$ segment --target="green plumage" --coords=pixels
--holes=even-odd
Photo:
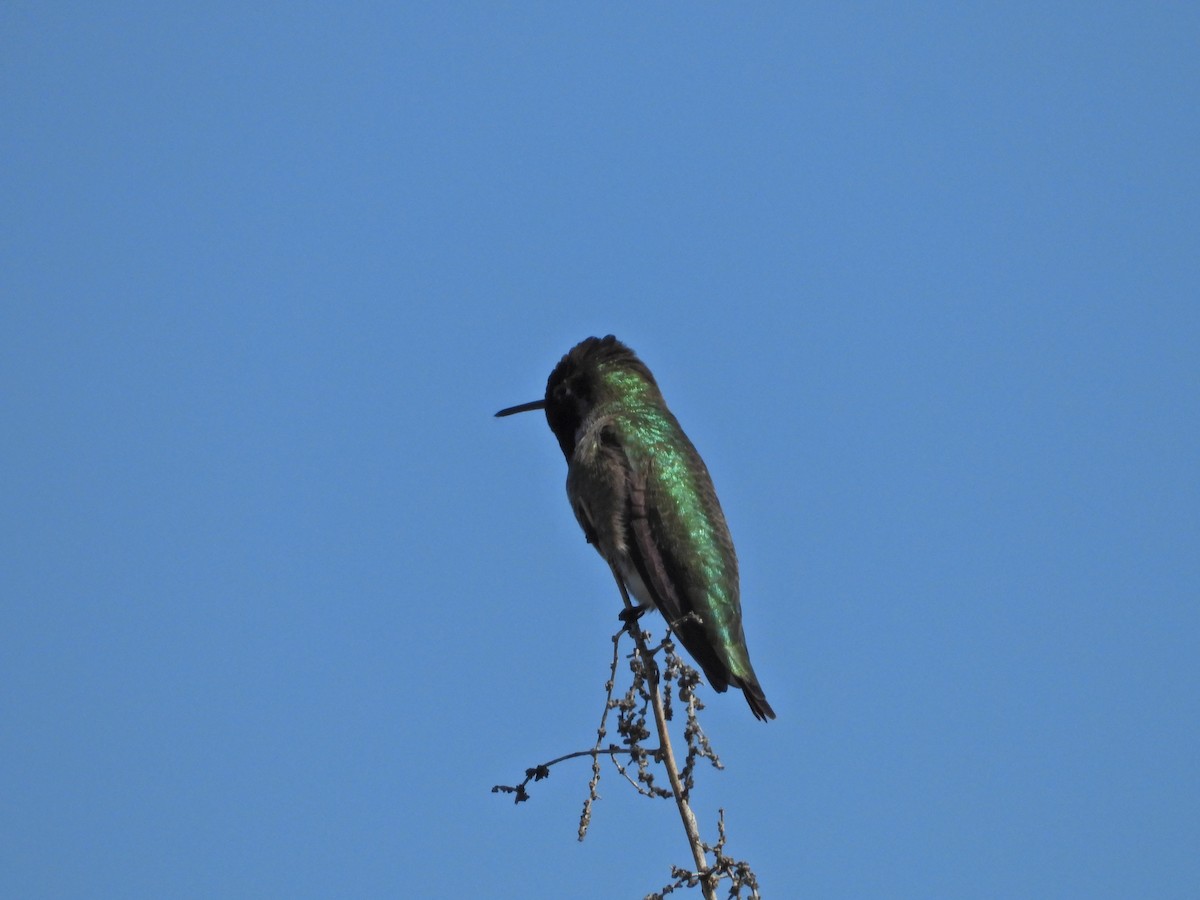
[[[650,371],[626,346],[611,337],[586,339],[569,352],[550,375],[545,400],[506,410],[499,414],[542,408],[568,462],[567,492],[575,514],[589,541],[615,568],[640,603],[658,608],[684,647],[700,665],[714,690],[724,692],[730,684],[742,689],[754,714],[761,719],[774,718],[749,660],[742,626],[737,559],[728,528],[705,464],[667,406]]]

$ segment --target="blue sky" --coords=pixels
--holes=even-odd
[[[1200,14],[1194,4],[799,5],[791,4],[387,4],[280,7],[6,3],[0,11],[0,454],[3,504],[0,579],[0,894],[16,897],[642,897],[689,859],[672,807],[641,800],[610,770],[587,842],[574,841],[588,766],[563,766],[519,808],[488,789],[593,738],[619,598],[564,501],[562,456],[540,416],[493,420],[495,409],[539,397],[554,362],[584,336],[616,333],[643,356],[711,469],[740,552],[747,639],[777,722],[755,723],[740,696],[708,694],[707,729],[728,770],[702,774],[695,801],[706,835],[725,807],[732,854],[753,864],[768,897],[1193,897],[1200,893],[1200,377],[1200,165]]]

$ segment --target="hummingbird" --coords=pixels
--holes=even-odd
[[[753,714],[759,721],[776,718],[750,662],[743,630],[737,559],[732,539],[705,463],[666,404],[652,373],[631,349],[611,335],[586,338],[568,352],[549,375],[544,398],[498,411],[496,417],[542,409],[568,463],[566,494],[588,542],[599,552],[640,605],[633,614],[658,608],[669,628],[704,672],[711,687],[721,694],[731,685],[742,690]]]

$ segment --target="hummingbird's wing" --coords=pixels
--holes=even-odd
[[[625,516],[628,551],[635,568],[653,598],[655,606],[660,610],[669,623],[682,619],[686,613],[662,550],[655,540],[646,499],[646,477],[631,470],[628,475],[628,490]]]
[[[707,633],[704,620],[686,591],[682,577],[682,568],[671,553],[669,542],[655,538],[663,529],[653,503],[648,501],[648,472],[633,465],[622,451],[626,474],[626,506],[625,510],[626,544],[629,558],[654,602],[673,632],[704,671],[711,686],[718,692],[726,691],[730,678],[728,667],[714,648],[711,636]],[[623,445],[614,436],[613,445],[619,448]]]
[[[669,542],[655,539],[656,531],[662,527],[653,502],[647,502],[646,476],[630,469],[627,516],[627,543],[630,560],[673,632],[704,672],[710,686],[720,694],[731,684],[742,689],[753,714],[760,720],[775,719],[775,713],[767,701],[747,658],[745,673],[740,675],[731,670],[729,662],[718,650],[722,636],[714,632],[714,622],[697,608],[682,577],[682,569],[672,555]],[[743,654],[745,650],[739,615],[736,627]]]
[[[712,689],[724,693],[731,684],[742,689],[755,716],[760,719],[775,718],[747,658],[736,599],[731,609],[722,611],[705,602],[704,587],[689,576],[688,566],[676,554],[681,551],[662,517],[672,501],[661,488],[653,456],[632,460],[617,425],[611,421],[598,425],[589,441],[582,441],[577,448],[567,480],[575,513],[590,543],[622,574],[629,588],[633,574],[640,581],[647,599],[660,611],[673,634],[702,669]]]

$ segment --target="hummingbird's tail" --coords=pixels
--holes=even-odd
[[[744,662],[744,674],[740,676],[732,672],[729,659],[719,653],[699,622],[686,618],[671,624],[672,631],[702,669],[711,688],[718,693],[724,693],[730,684],[742,690],[753,714],[760,721],[775,719],[776,714],[768,702],[747,658]],[[744,653],[744,637],[740,642]]]
[[[733,682],[742,689],[752,712],[758,720],[763,721],[771,720],[776,718],[776,714],[766,699],[763,691],[756,679],[738,679]]]

